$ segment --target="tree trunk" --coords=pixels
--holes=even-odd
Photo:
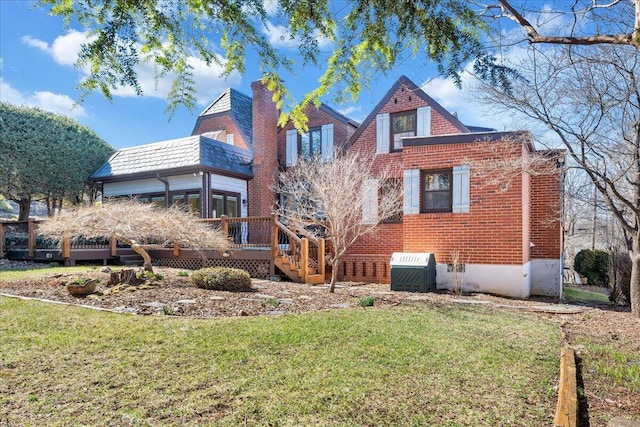
[[[634,315],[640,317],[640,240],[634,237],[633,248],[630,255],[631,255],[632,266],[630,284],[630,298],[631,310]]]
[[[331,276],[330,288],[328,292],[333,293],[335,292],[335,287],[337,280],[338,267],[339,263],[337,259],[336,259],[331,262],[332,269]]]
[[[27,198],[23,198],[18,201],[19,209],[19,214],[18,221],[27,221],[29,218],[30,210],[31,198],[29,197]]]
[[[144,262],[144,270],[149,272],[153,272],[152,266],[152,262],[151,258],[147,252],[143,247],[138,244],[134,242],[132,242],[131,246],[133,250],[143,258]]]
[[[132,269],[125,269],[115,272],[111,272],[110,277],[108,284],[110,286],[121,284],[138,285],[143,282],[138,279],[136,274],[136,270]]]

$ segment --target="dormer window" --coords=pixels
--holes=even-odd
[[[320,127],[309,129],[309,131],[299,137],[299,144],[298,151],[301,157],[305,160],[310,160],[316,157],[320,157],[322,153],[322,139],[321,128]]]
[[[319,127],[314,127],[304,134],[300,135],[296,129],[286,130],[286,166],[296,166],[299,157],[305,160],[310,160],[314,158],[319,158],[324,162],[328,162],[332,160],[334,155],[334,124],[326,124]]]
[[[390,151],[393,152],[402,150],[402,138],[416,136],[416,110],[409,111],[391,114],[390,139]]]

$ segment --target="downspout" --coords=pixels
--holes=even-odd
[[[169,194],[170,192],[169,183],[168,179],[164,178],[161,177],[159,173],[156,174],[156,179],[157,179],[163,183],[164,183],[165,187],[165,207],[169,207],[170,205]]]
[[[211,210],[211,174],[208,172],[202,172],[201,170],[200,174],[202,174],[202,218],[209,218]]]

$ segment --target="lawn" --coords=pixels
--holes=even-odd
[[[325,311],[298,315],[208,319],[132,316],[0,297],[0,331],[2,350],[0,362],[0,424],[28,426],[55,425],[156,425],[389,426],[459,425],[478,426],[513,425],[534,426],[549,425],[553,417],[559,358],[559,335],[557,325],[522,313],[497,312],[484,307],[422,305],[414,307]]]
[[[577,303],[587,303],[608,304],[612,304],[607,295],[604,294],[583,289],[571,288],[565,287],[563,291],[566,302]]]
[[[56,262],[51,265],[43,265],[38,268],[33,268],[33,265],[29,265],[22,269],[13,268],[9,269],[0,268],[0,280],[13,280],[42,277],[57,274],[75,273],[82,272],[89,270],[98,270],[102,267],[96,266],[89,266],[83,265],[70,267],[58,266]],[[110,266],[109,268],[113,270],[121,268],[121,267]]]

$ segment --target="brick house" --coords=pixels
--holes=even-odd
[[[561,218],[562,198],[562,175],[519,173],[510,176],[507,187],[489,184],[473,170],[474,161],[484,161],[497,156],[512,156],[515,163],[535,153],[547,155],[552,169],[562,160],[561,152],[537,152],[524,132],[497,132],[491,129],[466,126],[407,78],[402,76],[388,91],[361,125],[333,115],[328,107],[308,110],[310,133],[300,136],[290,123],[277,131],[276,157],[279,168],[295,166],[296,157],[316,153],[328,159],[336,148],[375,152],[377,165],[391,165],[404,186],[404,210],[395,221],[384,222],[376,232],[359,240],[344,259],[339,274],[341,279],[389,283],[390,279],[390,257],[393,252],[432,252],[437,259],[437,288],[450,288],[452,284],[452,252],[458,250],[462,266],[458,267],[466,290],[493,293],[516,297],[527,297],[531,295],[561,295],[562,240]],[[248,184],[265,190],[275,177],[273,166],[263,167],[254,164],[254,179]],[[254,84],[254,97],[270,97],[263,87]],[[493,145],[506,146],[499,153],[487,148]],[[271,206],[277,200],[272,191],[267,204]],[[271,139],[263,150],[273,152]],[[254,139],[254,153],[261,142]],[[274,110],[265,116],[278,116]],[[254,115],[262,113],[254,109]]]
[[[120,150],[92,178],[103,183],[104,196],[150,195],[145,184],[153,184],[156,196],[164,190],[166,204],[173,203],[173,194],[201,194],[200,213],[202,217],[215,217],[223,213],[241,216],[268,216],[278,199],[273,185],[280,170],[295,166],[298,157],[318,155],[328,161],[338,149],[375,152],[377,165],[390,165],[404,187],[404,205],[402,214],[382,224],[376,233],[359,240],[344,259],[339,272],[340,279],[388,283],[390,279],[389,263],[392,252],[432,252],[437,260],[437,288],[452,287],[452,252],[458,251],[462,265],[459,269],[466,290],[526,298],[531,295],[561,295],[562,235],[560,222],[562,205],[562,176],[521,172],[512,175],[507,186],[491,185],[477,170],[473,163],[506,157],[519,161],[537,153],[524,132],[496,132],[491,129],[466,126],[405,77],[401,77],[387,92],[361,125],[325,105],[307,108],[309,132],[302,135],[289,124],[278,127],[279,113],[268,90],[259,82],[252,83],[252,98],[230,88],[198,116],[190,141],[193,151],[210,149],[213,155],[192,158],[188,168],[176,166],[176,155],[186,150],[174,147],[186,142],[163,144],[173,147],[173,155],[163,148],[144,146]],[[157,160],[150,166],[135,166],[134,156],[122,154],[139,149],[142,156]],[[560,152],[544,152],[552,166],[563,160]],[[242,208],[234,210],[225,205],[229,200]],[[509,148],[500,152],[485,149],[494,146]],[[118,169],[118,161],[128,166]]]

